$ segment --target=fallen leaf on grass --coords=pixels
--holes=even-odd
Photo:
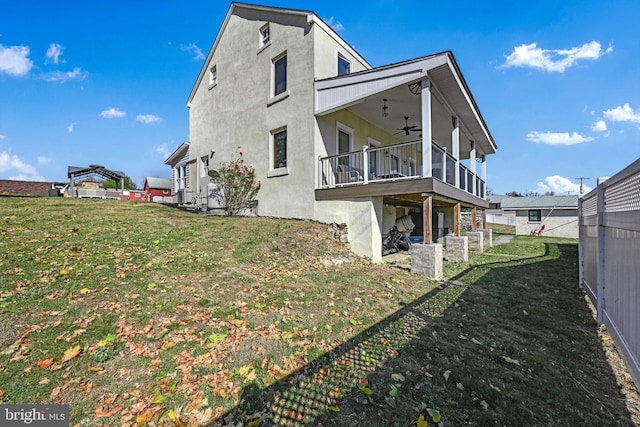
[[[46,378],[42,378],[38,383],[40,385],[45,385],[50,383],[50,379],[45,377]]]
[[[427,408],[427,411],[432,420],[436,423],[440,423],[442,421],[442,417],[439,411],[435,409],[429,408]]]
[[[461,383],[457,382],[459,383],[456,383],[456,387],[460,390],[462,390],[460,391],[464,390],[464,386]]]
[[[482,400],[480,403],[481,406],[483,410],[484,410],[488,409],[489,405],[485,400]]]
[[[171,409],[168,411],[168,415],[169,419],[173,422],[176,427],[183,427],[187,426],[180,420],[181,411],[181,408],[176,409],[178,410]]]
[[[61,360],[61,364],[72,359],[79,355],[81,351],[81,347],[78,345],[74,347],[71,347],[65,351],[63,356]]]
[[[401,374],[399,373],[395,373],[391,375],[392,380],[396,381],[397,382],[401,382],[405,381],[405,377]]]
[[[427,427],[428,425],[428,423],[425,418],[424,415],[421,414],[418,419],[416,423],[416,426],[419,427]]]
[[[514,364],[516,365],[520,365],[520,363],[519,361],[506,356],[502,356],[504,360],[508,363]]]
[[[362,394],[369,396],[373,394],[373,392],[370,388],[366,387],[361,387],[360,390]]]
[[[481,342],[474,338],[472,338],[471,341],[472,342],[475,344],[479,345],[483,344]]]
[[[451,371],[450,370],[446,370],[443,375],[443,376],[446,382],[447,381],[448,381]]]
[[[102,404],[104,405],[99,405],[96,409],[95,416],[96,418],[105,417],[111,417],[124,408],[124,405],[119,405],[115,406],[108,404]]]
[[[224,342],[227,336],[227,334],[223,333],[216,333],[214,332],[208,336],[208,340],[213,343],[219,343]]]
[[[153,414],[148,408],[146,411],[136,417],[136,421],[138,426],[142,426],[146,425],[151,418],[152,418]]]
[[[43,369],[48,369],[54,362],[54,358],[43,358],[45,359],[40,359],[38,362],[38,366]]]

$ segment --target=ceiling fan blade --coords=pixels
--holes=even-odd
[[[415,128],[415,125],[413,130],[412,128],[411,131],[418,132],[422,131],[423,130],[419,128]]]

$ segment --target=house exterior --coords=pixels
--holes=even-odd
[[[555,237],[578,238],[578,195],[569,195],[567,196],[516,197],[503,198],[501,204],[502,209],[506,211],[515,211],[516,217],[516,235],[529,235],[542,229],[541,235]]]
[[[486,209],[486,157],[498,149],[451,52],[444,52],[381,67],[373,67],[320,18],[310,11],[244,4],[233,2],[188,98],[190,121],[190,141],[181,145],[165,162],[172,167],[173,186],[178,203],[188,203],[194,196],[207,197],[208,172],[243,152],[244,161],[254,166],[262,186],[257,198],[257,214],[263,216],[307,219],[347,225],[349,241],[354,252],[377,261],[381,259],[383,235],[393,226],[397,218],[409,214],[418,221],[416,228],[426,243],[431,243],[437,230],[446,230],[459,235],[460,209]]]
[[[146,177],[144,185],[144,192],[146,193],[147,201],[162,203],[173,203],[172,186],[173,188],[172,180],[163,178],[151,177]]]

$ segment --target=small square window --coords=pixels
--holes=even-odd
[[[215,64],[214,66],[210,68],[209,75],[209,86],[213,86],[217,85],[217,68]]]
[[[338,67],[338,71],[337,75],[339,76],[343,75],[348,74],[351,72],[351,64],[347,59],[346,57],[339,53],[338,52],[338,57],[337,61]]]
[[[260,47],[263,47],[267,45],[270,41],[270,29],[269,24],[264,25],[260,30]]]
[[[287,130],[285,129],[272,133],[272,160],[273,162],[271,166],[271,170],[287,167]]]
[[[274,67],[274,97],[286,91],[287,89],[287,56],[286,54],[273,61]]]
[[[541,222],[541,210],[529,210],[528,213],[529,222]]]

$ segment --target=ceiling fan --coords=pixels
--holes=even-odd
[[[417,128],[417,125],[409,126],[408,123],[409,116],[404,116],[405,122],[405,127],[396,129],[400,132],[396,132],[394,135],[400,133],[404,131],[406,136],[410,135],[410,132],[419,132],[423,130],[419,128]]]

